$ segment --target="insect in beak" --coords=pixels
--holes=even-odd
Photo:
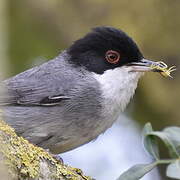
[[[172,79],[171,72],[172,72],[176,70],[175,66],[172,66],[168,68],[168,67],[164,62],[160,61],[155,62],[150,60],[144,59],[143,59],[138,62],[134,62],[127,64],[127,66],[131,66],[132,69],[131,72],[150,72],[148,71],[155,72],[159,72],[162,76],[167,77],[171,77]]]

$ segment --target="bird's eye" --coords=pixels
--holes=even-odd
[[[106,56],[105,57],[108,62],[112,64],[117,64],[118,63],[120,59],[120,55],[119,52],[113,50],[109,50],[106,52]]]

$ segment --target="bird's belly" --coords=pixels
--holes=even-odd
[[[111,126],[112,122],[108,121],[98,111],[98,113],[94,111],[87,113],[82,114],[81,110],[77,111],[73,111],[73,113],[68,113],[63,110],[59,107],[36,107],[10,106],[3,109],[4,113],[3,118],[6,122],[14,128],[17,134],[22,136],[28,140],[32,143],[42,147],[49,150],[53,153],[59,153],[67,151],[86,143],[96,138],[100,134],[106,130],[107,128]]]

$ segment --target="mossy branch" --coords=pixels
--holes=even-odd
[[[17,180],[25,179],[26,180],[57,180],[55,179],[62,180],[90,180],[91,178],[83,175],[82,170],[74,168],[61,163],[54,158],[47,152],[41,148],[33,145],[23,138],[16,135],[15,131],[2,120],[0,120],[0,174],[2,179],[2,173],[6,172],[5,173],[6,179]],[[4,171],[4,167],[9,171]],[[1,164],[3,164],[3,169],[1,165]],[[4,176],[3,179],[5,180]]]

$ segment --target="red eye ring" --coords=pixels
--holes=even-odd
[[[117,64],[119,62],[120,58],[120,53],[116,51],[112,50],[108,50],[106,53],[105,57],[108,62],[112,64]]]

